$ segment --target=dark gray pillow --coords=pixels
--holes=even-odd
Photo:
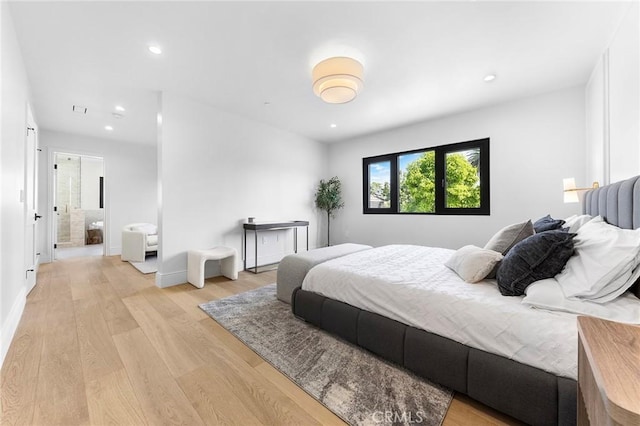
[[[550,215],[546,215],[548,216],[543,217],[536,221],[533,225],[536,233],[546,232],[546,231],[558,229],[564,225],[565,221],[561,219],[553,219]]]
[[[640,298],[640,277],[639,277],[634,284],[630,287],[629,291],[635,295],[636,297]]]
[[[533,235],[518,243],[510,250],[502,261],[497,271],[497,279],[499,290],[503,296],[516,296],[523,295],[527,286],[535,281],[553,277],[561,272],[567,262],[574,252],[574,246],[573,239],[577,234],[565,232],[560,230],[552,230]]]

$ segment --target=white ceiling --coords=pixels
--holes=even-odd
[[[155,143],[157,93],[164,90],[177,92],[231,112],[321,141],[334,142],[396,126],[585,83],[600,54],[604,51],[629,5],[629,1],[515,2],[460,1],[456,2],[143,2],[12,2],[11,11],[33,93],[36,119],[41,128],[142,143]],[[312,93],[310,73],[313,65],[325,57],[350,54],[365,65],[364,89],[355,101],[341,105],[327,105]],[[126,108],[125,117],[117,120],[111,115],[117,103]],[[165,51],[158,57],[146,50],[149,43],[157,43]],[[73,103],[88,107],[88,115],[81,116],[71,111]],[[482,80],[487,73],[496,73],[498,78],[490,84]],[[111,133],[104,130],[107,123],[115,128]]]

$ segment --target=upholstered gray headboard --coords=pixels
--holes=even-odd
[[[609,223],[625,229],[635,229],[640,228],[640,175],[632,178],[595,189],[586,192],[583,202],[583,213],[593,216],[600,215]]]
[[[593,216],[600,215],[609,223],[625,229],[635,229],[640,228],[640,175],[632,178],[619,182],[588,191],[585,195],[583,202],[583,213]],[[640,279],[629,289],[640,299]]]

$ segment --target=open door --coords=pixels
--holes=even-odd
[[[39,254],[37,245],[38,227],[38,220],[41,216],[38,213],[37,206],[37,175],[38,153],[37,128],[29,105],[27,105],[27,126],[25,134],[25,188],[24,192],[25,218],[25,268],[26,286],[27,294],[31,291],[36,284],[36,280],[39,261]]]
[[[52,246],[53,260],[59,260],[87,256],[105,255],[104,231],[105,227],[104,198],[104,161],[102,157],[97,157],[75,153],[54,151],[52,154],[53,164],[52,174],[53,190],[51,197],[54,209],[51,222],[53,233]]]

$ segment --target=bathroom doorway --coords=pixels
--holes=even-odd
[[[100,256],[105,254],[104,242],[105,238],[104,189],[104,163],[103,158],[69,153],[55,152],[54,157],[54,188],[53,259],[62,259],[86,256]]]

